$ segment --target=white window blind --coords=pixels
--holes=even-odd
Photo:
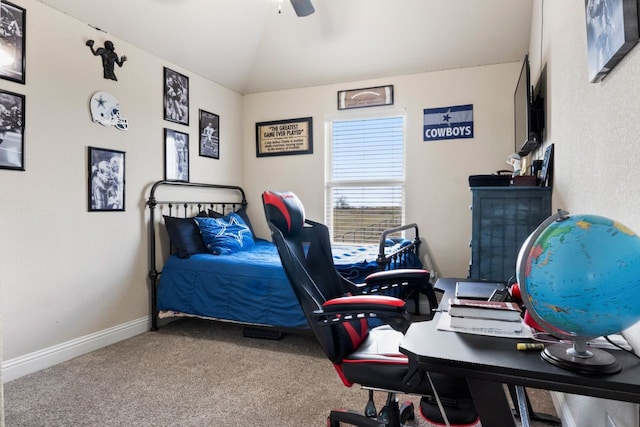
[[[331,124],[330,159],[326,182],[326,221],[332,233],[333,241],[358,243],[377,242],[383,230],[400,225],[404,222],[404,191],[405,187],[404,158],[404,116],[399,116],[348,120],[335,120]]]

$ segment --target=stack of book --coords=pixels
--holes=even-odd
[[[450,318],[450,325],[452,329],[472,330],[474,329],[491,330],[506,333],[519,332],[522,330],[521,311],[520,307],[514,302],[499,301],[488,301],[456,298],[450,300],[449,312]]]

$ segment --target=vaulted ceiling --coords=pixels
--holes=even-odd
[[[297,17],[287,0],[40,0],[39,1],[106,32],[105,40],[111,35],[217,83],[243,94],[338,83],[359,80],[450,69],[521,61],[528,50],[533,0],[312,0],[316,12],[306,17]]]

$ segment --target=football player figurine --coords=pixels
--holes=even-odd
[[[128,58],[124,55],[120,57],[115,53],[115,49],[113,43],[110,41],[105,41],[104,46],[94,50],[94,40],[89,40],[85,43],[91,50],[94,56],[101,56],[103,65],[104,77],[105,79],[109,79],[117,81],[114,71],[114,63],[121,67]]]
[[[521,174],[522,164],[520,155],[516,153],[513,153],[509,155],[507,159],[507,163],[511,165],[513,168],[513,172],[512,177],[518,176]]]

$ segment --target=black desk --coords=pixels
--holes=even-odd
[[[629,402],[640,403],[640,360],[623,351],[612,351],[623,369],[620,373],[603,376],[583,375],[557,367],[541,359],[538,351],[517,351],[515,347],[519,340],[513,339],[488,337],[437,330],[438,314],[432,321],[412,323],[400,344],[400,351],[418,362],[426,371],[443,373],[466,377],[483,427],[503,427],[516,425],[506,396],[504,392],[503,384],[530,387]],[[450,284],[442,284],[440,279],[435,287],[445,291],[444,298],[448,298]]]

